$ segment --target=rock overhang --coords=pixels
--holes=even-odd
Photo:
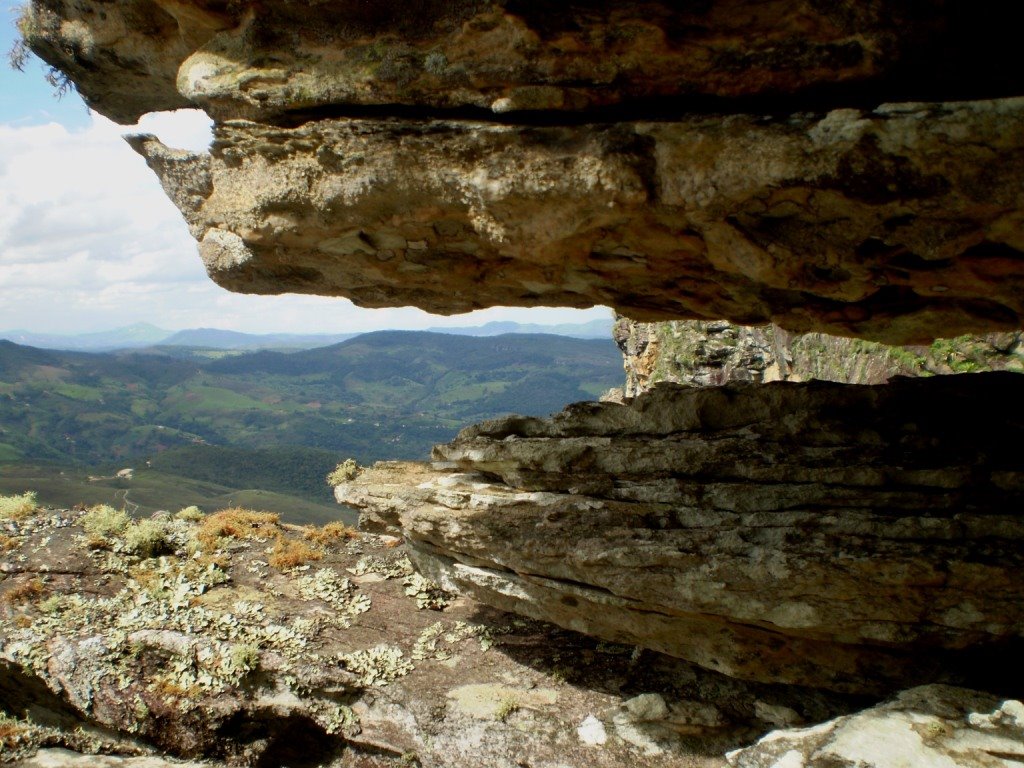
[[[126,122],[149,110],[198,105],[217,120],[210,156],[175,155],[149,139],[134,139],[189,222],[212,278],[231,290],[256,293],[302,292],[345,296],[364,306],[413,305],[443,315],[496,305],[586,307],[604,303],[635,319],[724,318],[906,343],[968,332],[1021,327],[1024,274],[1023,76],[1004,62],[1005,19],[961,2],[824,2],[713,0],[698,3],[581,1],[549,8],[526,2],[314,3],[34,0],[21,24],[30,46],[72,78],[93,109]]]

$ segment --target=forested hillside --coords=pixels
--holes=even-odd
[[[240,489],[258,488],[329,502],[322,475],[339,460],[350,456],[365,464],[382,458],[424,458],[433,444],[449,440],[461,426],[503,413],[548,414],[575,400],[592,399],[622,380],[621,356],[611,340],[588,340],[546,335],[511,335],[481,338],[418,332],[380,332],[363,335],[333,346],[292,353],[266,351],[222,357],[201,349],[167,354],[157,350],[99,354],[40,350],[0,340],[0,462],[60,465],[106,471],[129,465]]]

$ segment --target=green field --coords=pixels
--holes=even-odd
[[[204,355],[142,353],[90,354],[41,350],[0,341],[0,444],[5,445],[0,460],[48,461],[98,467],[150,459],[177,448],[206,445],[252,450],[291,446],[334,452],[339,460],[352,457],[364,464],[381,459],[426,459],[433,444],[450,440],[463,425],[502,414],[547,415],[574,401],[593,399],[622,380],[621,354],[610,340],[587,340],[553,336],[513,335],[481,338],[414,332],[368,333],[334,346],[292,353],[258,352],[211,359]]]

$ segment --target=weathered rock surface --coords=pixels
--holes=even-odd
[[[1017,328],[1024,318],[1024,190],[1024,99],[955,104],[889,106],[867,113],[850,110],[785,119],[692,117],[673,122],[528,128],[453,121],[419,124],[395,120],[319,120],[291,129],[234,121],[219,125],[211,155],[188,156],[168,150],[151,136],[133,139],[186,217],[212,279],[233,290],[255,293],[298,292],[345,296],[364,306],[414,305],[433,312],[454,313],[497,304],[585,307],[604,303],[635,319],[726,318],[749,324],[773,320],[796,331],[815,329],[905,342],[992,328]]]
[[[611,768],[628,765],[724,768],[723,752],[752,742],[770,726],[753,702],[794,709],[811,722],[850,712],[852,702],[831,694],[741,682],[650,651],[604,642],[485,607],[468,597],[447,596],[413,572],[398,540],[371,535],[306,542],[302,528],[275,525],[259,534],[270,539],[223,538],[216,550],[193,555],[196,525],[174,520],[165,532],[176,554],[150,558],[130,554],[115,537],[106,548],[91,549],[81,526],[81,513],[49,510],[20,521],[0,521],[0,764],[25,758],[24,767],[91,766],[165,768],[168,755],[235,766],[485,768],[584,766]],[[271,565],[274,550],[303,542],[322,556],[288,570]],[[606,739],[599,747],[581,739],[578,730],[588,720],[597,722]]]
[[[671,321],[660,323],[642,323],[618,317],[612,335],[623,353],[626,376],[625,396],[632,397],[664,380],[694,386],[714,386],[735,381],[756,382],[826,380],[842,383],[881,384],[898,375],[913,376],[1005,370],[1024,373],[1024,335],[1020,331],[937,340],[928,346],[894,347],[873,342],[823,334],[792,334],[777,326],[741,326],[722,321]]]
[[[158,756],[149,756],[131,757],[91,754],[83,754],[60,748],[49,748],[40,750],[30,758],[16,763],[14,768],[224,768],[224,763],[198,762],[186,762]]]
[[[974,691],[939,685],[931,685],[904,691],[891,701],[860,713],[804,729],[773,732],[753,746],[728,754],[729,764],[735,768],[834,768],[849,766],[860,768],[879,768],[939,766],[943,768],[1014,768],[1024,762],[1024,705],[1018,700],[1004,700]]]
[[[588,111],[617,104],[677,111],[677,98],[822,95],[852,100],[862,93],[852,86],[871,84],[874,103],[896,99],[972,98],[1020,93],[1024,81],[1011,54],[1013,12],[1005,8],[978,9],[961,0],[942,0],[921,5],[907,0],[800,2],[793,0],[710,0],[683,4],[662,0],[579,0],[550,7],[514,0],[454,0],[308,3],[202,0],[32,0],[20,25],[34,51],[70,76],[93,110],[130,123],[145,112],[190,104],[204,108],[217,119],[248,118],[265,122],[323,109],[373,105],[443,108],[472,107],[496,111]]]
[[[364,306],[412,305],[445,314],[496,305],[584,307],[607,303],[634,319],[718,318],[906,342],[978,331],[1020,328],[1024,314],[1024,191],[1024,76],[997,44],[1009,26],[995,8],[983,12],[958,0],[921,4],[902,0],[820,2],[728,0],[689,3],[589,0],[544,9],[517,0],[397,3],[181,2],[177,0],[33,0],[21,24],[30,45],[73,79],[93,107],[118,119],[189,104],[203,107],[219,120],[211,156],[185,158],[144,137],[134,140],[188,220],[212,278],[232,290],[260,293],[298,292],[345,296]]]
[[[664,384],[626,404],[578,404],[548,420],[510,417],[467,428],[450,444],[436,447],[432,479],[416,464],[400,521],[416,564],[433,579],[482,601],[615,641],[635,643],[739,677],[854,690],[889,689],[896,681],[955,678],[976,646],[994,657],[1024,632],[1024,597],[1016,573],[1024,560],[1021,465],[1016,447],[1024,434],[1018,406],[1021,379],[1011,373],[897,380],[885,386],[863,387],[823,383],[736,385],[700,390]],[[396,465],[391,464],[380,487],[375,469],[366,470],[337,492],[339,500],[357,507],[397,509]]]

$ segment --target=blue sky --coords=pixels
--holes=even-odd
[[[26,68],[27,77],[6,65],[6,55],[14,46],[17,34],[14,24],[19,3],[8,0],[0,0],[0,53],[4,54],[0,68],[0,122],[21,125],[37,125],[55,121],[71,129],[82,129],[88,126],[90,119],[85,105],[75,93],[58,100],[44,79],[45,68],[39,60],[33,59]]]
[[[154,175],[121,138],[125,132],[153,132],[170,145],[199,151],[209,143],[209,120],[196,111],[144,116],[137,127],[124,127],[89,112],[76,93],[57,100],[44,76],[45,66],[33,57],[21,73],[8,67],[6,53],[16,41],[16,1],[0,0],[0,128],[0,330],[20,329],[54,333],[91,332],[145,321],[165,328],[216,327],[249,332],[341,332],[448,325],[475,325],[494,320],[546,323],[581,322],[610,315],[605,307],[588,310],[495,308],[454,317],[438,317],[410,308],[365,310],[343,299],[292,295],[273,297],[247,296],[224,291],[207,278],[179,213],[164,195]]]

